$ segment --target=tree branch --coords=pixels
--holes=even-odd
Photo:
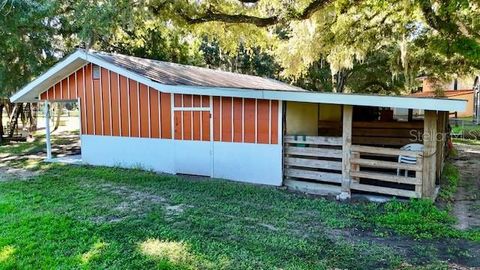
[[[182,16],[188,23],[192,24],[196,24],[208,22],[240,23],[251,24],[255,25],[259,27],[265,27],[274,25],[279,23],[283,20],[277,15],[269,17],[259,17],[241,14],[233,14],[215,13],[209,9],[206,13],[194,18],[183,15]],[[331,3],[334,0],[314,0],[300,13],[296,15],[293,15],[291,19],[296,20],[304,20],[309,18],[317,11]],[[244,3],[255,3],[260,0],[238,0]]]
[[[232,14],[214,13],[210,10],[206,12],[206,13],[199,17],[193,18],[183,15],[181,16],[190,24],[197,24],[209,22],[214,22],[237,23],[242,23],[251,24],[255,25],[259,27],[265,27],[269,26],[274,25],[280,22],[279,16],[265,17],[260,17],[238,14]]]
[[[435,12],[432,7],[430,0],[420,0],[419,3],[424,17],[428,25],[432,28],[436,30],[445,34],[453,35],[457,35],[460,32],[456,24],[451,22],[450,20],[445,20],[443,19],[439,16],[435,14]]]

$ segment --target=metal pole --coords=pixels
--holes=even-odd
[[[51,148],[50,131],[50,112],[49,107],[50,109],[50,103],[47,101],[45,101],[44,111],[45,113],[45,122],[46,140],[47,156],[46,160],[51,160],[52,158]]]
[[[475,112],[475,122],[477,125],[480,124],[480,85],[477,85],[477,86],[474,92],[475,98],[475,107],[476,105]]]
[[[473,122],[477,124],[477,125],[480,124],[480,81],[479,83],[480,77],[478,76],[477,76],[473,90],[474,90],[474,117]]]

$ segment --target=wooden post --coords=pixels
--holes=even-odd
[[[408,109],[408,122],[412,122],[413,120],[413,109]]]
[[[416,184],[415,187],[415,192],[418,198],[422,197],[423,183],[423,178],[422,180],[423,175],[422,171],[416,171],[415,174],[415,178],[419,179],[420,180],[420,184]],[[417,160],[417,164],[423,168],[423,157],[419,157]]]
[[[52,158],[51,148],[50,129],[50,112],[49,107],[50,109],[50,105],[49,101],[45,101],[44,112],[45,118],[45,122],[46,142],[46,147],[47,155],[46,159],[49,160],[53,159]]]
[[[356,164],[351,164],[351,172],[359,172],[360,170],[360,165]],[[351,158],[354,159],[359,159],[361,158],[361,154],[358,152],[355,152],[351,153]],[[359,183],[360,178],[358,177],[351,177],[351,181],[355,183]]]
[[[422,178],[422,197],[433,197],[435,189],[436,171],[437,130],[437,115],[436,111],[425,110],[424,119],[424,150]]]
[[[352,134],[352,127],[353,107],[350,105],[343,105],[343,132],[342,139],[343,137],[342,148],[342,154],[343,152],[342,161],[342,193],[344,193],[344,198],[348,193],[348,197],[350,197],[350,188],[351,178],[350,174],[351,166],[350,160],[351,156]]]
[[[445,119],[446,117],[446,112],[444,111],[439,111],[437,117],[437,144],[436,165],[436,176],[438,180],[441,176],[441,174],[443,169],[444,149],[445,149],[446,123]]]
[[[445,111],[444,114],[444,129],[445,135],[443,139],[444,139],[443,147],[442,152],[442,171],[444,166],[446,156],[447,154],[445,153],[449,150],[448,147],[447,143],[449,138],[450,138],[450,130],[449,128],[450,124],[449,119],[450,115],[448,111]]]

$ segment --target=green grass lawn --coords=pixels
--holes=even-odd
[[[460,144],[473,145],[480,145],[480,140],[463,139],[461,138],[454,138],[452,139],[454,143]]]
[[[441,269],[447,267],[447,260],[480,267],[480,230],[460,231],[454,228],[455,219],[446,211],[439,209],[430,200],[394,201],[384,204],[365,202],[341,203],[333,200],[291,192],[283,189],[212,179],[164,175],[138,170],[84,166],[70,166],[55,164],[38,164],[33,167],[39,174],[28,179],[0,179],[0,269],[335,269],[418,269]],[[14,145],[0,146],[0,154],[34,151],[41,146],[39,142]],[[23,167],[24,163],[11,162],[12,166]]]
[[[463,139],[467,139],[471,140],[478,141],[480,140],[480,125],[468,125],[462,126],[464,125],[459,125],[457,126],[453,125],[452,128],[452,134],[457,135],[455,136]]]
[[[429,262],[435,266],[442,265],[435,256],[435,245],[429,254],[417,258],[408,256],[389,246],[370,242],[360,235],[368,234],[387,237],[395,232],[417,238],[449,239],[464,238],[480,241],[478,232],[459,232],[452,228],[453,220],[446,212],[437,209],[431,202],[423,200],[406,203],[395,201],[385,204],[363,203],[341,203],[267,187],[216,180],[184,178],[141,171],[97,167],[52,165],[32,180],[0,182],[0,267],[8,269],[28,268],[33,269],[107,268],[114,269],[279,269],[324,269],[329,268],[354,269],[395,268],[406,262],[415,264]]]

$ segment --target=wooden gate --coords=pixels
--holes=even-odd
[[[337,194],[341,192],[342,172],[342,137],[297,136],[284,136],[284,184],[291,188],[311,193],[324,194]]]

